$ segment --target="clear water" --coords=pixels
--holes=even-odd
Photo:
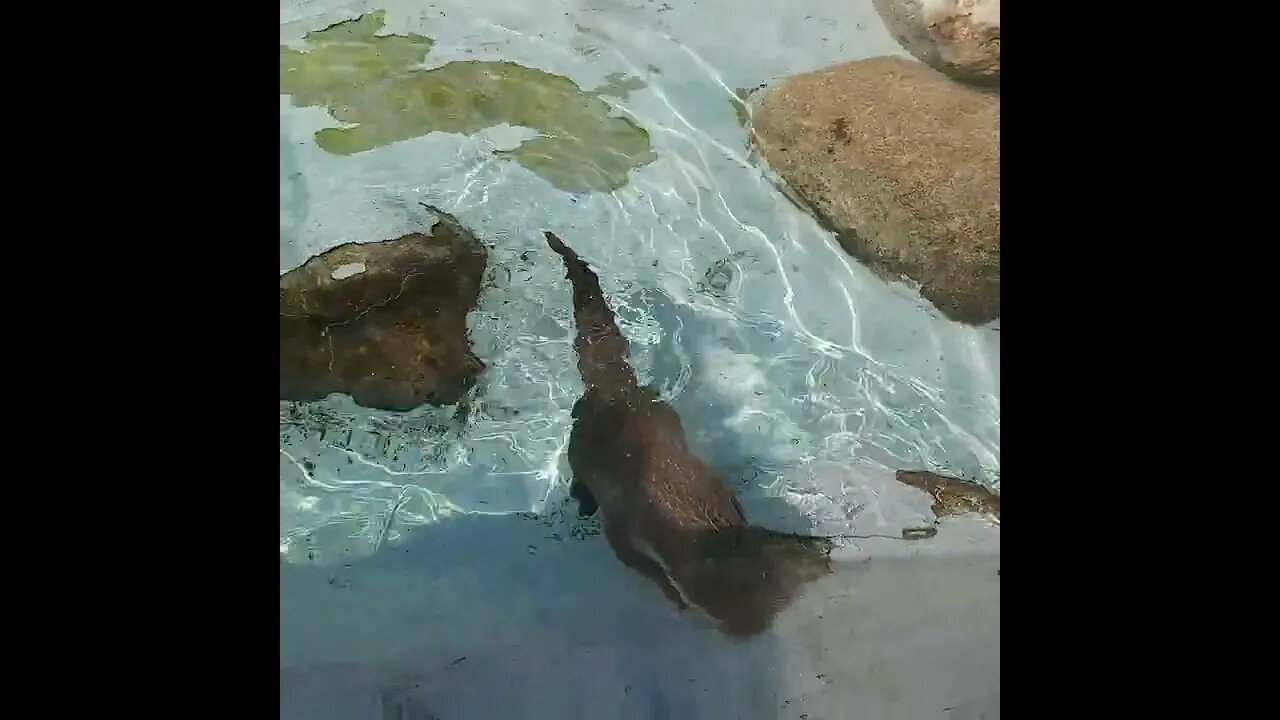
[[[298,108],[281,96],[281,273],[340,243],[391,239],[432,221],[422,202],[451,211],[490,246],[491,277],[469,322],[476,352],[488,363],[466,423],[454,423],[452,407],[395,414],[360,409],[341,396],[310,404],[280,403],[281,717],[311,720],[373,718],[902,718],[999,716],[999,536],[978,519],[947,520],[936,542],[856,541],[841,549],[837,574],[811,586],[763,637],[735,644],[664,603],[659,591],[619,563],[589,524],[572,520],[566,489],[569,410],[581,390],[572,353],[568,281],[540,234],[553,229],[596,266],[643,379],[660,387],[681,414],[693,448],[735,483],[750,518],[777,527],[890,534],[932,518],[926,496],[892,481],[895,468],[926,468],[999,483],[999,331],[945,321],[906,284],[886,282],[850,259],[812,220],[789,203],[745,151],[745,135],[730,101],[732,91],[845,60],[900,52],[867,0],[625,0],[480,0],[345,2],[281,0],[281,42],[372,10],[386,10],[386,33],[415,32],[435,39],[427,66],[462,60],[514,61],[595,88],[622,72],[647,84],[613,104],[649,132],[656,157],[614,193],[570,194],[492,150],[513,148],[531,132],[500,126],[467,137],[437,133],[354,155],[330,155],[316,146],[313,134],[334,124],[324,108]]]
[[[475,352],[489,364],[476,389],[477,405],[463,426],[452,422],[452,408],[427,408],[405,415],[362,410],[340,396],[309,405],[281,404],[281,555],[286,563],[332,566],[410,539],[420,528],[460,517],[528,513],[557,519],[565,503],[570,409],[582,389],[572,354],[569,290],[562,266],[541,240],[541,230],[554,230],[592,263],[628,337],[641,380],[658,385],[683,417],[693,449],[737,483],[749,513],[766,520],[777,502],[800,509],[821,532],[895,532],[929,517],[925,496],[891,481],[893,469],[931,469],[999,485],[999,326],[973,328],[946,321],[906,283],[888,283],[851,259],[816,223],[786,200],[746,150],[746,138],[730,100],[733,91],[849,59],[900,53],[868,1],[756,0],[564,0],[556,3],[477,0],[342,2],[331,0],[281,0],[281,43],[295,43],[306,32],[376,9],[386,9],[386,33],[416,32],[435,39],[428,66],[459,60],[507,60],[572,78],[582,88],[598,87],[616,72],[644,79],[648,86],[612,103],[649,132],[656,158],[613,193],[565,193],[523,167],[492,154],[532,135],[527,129],[498,127],[469,136],[436,133],[347,157],[318,149],[312,133],[335,125],[323,108],[298,108],[281,96],[281,273],[342,242],[386,240],[431,222],[423,202],[454,214],[490,246],[491,279],[469,321]]]

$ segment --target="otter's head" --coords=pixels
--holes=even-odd
[[[728,635],[745,638],[763,632],[778,613],[797,597],[804,585],[830,573],[830,542],[823,540],[797,537],[753,527],[738,527],[707,534],[690,545],[698,550],[671,570],[672,578],[687,601],[710,615]]]

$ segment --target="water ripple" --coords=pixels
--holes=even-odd
[[[768,0],[747,0],[721,24],[759,33],[759,41],[728,43],[705,31],[709,10],[693,4],[661,15],[641,2],[597,4],[563,0],[558,13],[498,0],[441,0],[431,12],[410,2],[347,3],[319,0],[282,6],[281,40],[372,8],[386,8],[388,32],[412,30],[438,39],[430,64],[457,59],[507,59],[571,77],[582,87],[595,87],[612,72],[645,78],[649,85],[616,105],[649,131],[657,160],[633,172],[630,183],[610,194],[567,194],[493,153],[530,137],[525,129],[500,127],[470,137],[436,134],[345,158],[326,156],[308,138],[327,118],[282,104],[281,272],[338,243],[394,237],[430,221],[421,201],[452,211],[491,245],[491,273],[469,323],[476,351],[487,363],[465,418],[448,408],[427,408],[401,415],[363,410],[341,396],[307,406],[281,403],[281,552],[292,562],[334,562],[396,542],[414,528],[459,513],[546,513],[564,500],[569,411],[582,389],[573,355],[569,288],[557,259],[545,250],[540,231],[555,230],[595,266],[630,344],[638,375],[656,386],[681,414],[693,449],[741,486],[745,503],[776,497],[803,508],[825,531],[894,529],[926,513],[928,501],[891,481],[895,468],[927,468],[999,483],[999,333],[947,322],[904,283],[887,283],[850,258],[814,221],[781,196],[768,172],[753,164],[730,100],[731,90],[851,57],[894,52],[892,41],[875,27],[851,50],[781,42],[790,30],[768,24],[774,8]],[[847,11],[806,0],[803,13],[826,23]],[[764,42],[779,42],[777,53],[758,52]]]

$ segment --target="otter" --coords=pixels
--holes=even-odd
[[[574,345],[585,393],[573,405],[568,457],[572,475],[570,494],[583,516],[598,514],[606,539],[620,561],[653,581],[670,601],[682,611],[691,606],[703,611],[726,635],[741,639],[761,634],[806,584],[832,572],[830,539],[775,532],[750,524],[730,487],[689,450],[679,415],[650,388],[640,386],[628,358],[629,347],[601,290],[597,277],[587,264],[552,232],[544,232],[547,243],[563,259],[572,288],[572,305],[577,332]]]

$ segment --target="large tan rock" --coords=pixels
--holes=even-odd
[[[424,404],[452,405],[461,399],[485,365],[470,350],[465,317],[477,302],[487,257],[483,244],[450,217],[444,214],[429,234],[412,233],[396,239],[365,244],[347,243],[323,253],[280,278],[280,400],[317,401],[332,393],[347,393],[360,406],[404,412]]]
[[[753,139],[764,158],[837,236],[844,249],[874,268],[904,275],[921,283],[921,293],[950,318],[978,324],[999,317],[999,96],[962,86],[922,64],[904,58],[886,57],[843,64],[788,79],[763,93],[753,117]]]
[[[891,33],[906,50],[923,62],[959,80],[981,85],[998,85],[1000,78],[1000,0],[874,0],[874,5]]]

